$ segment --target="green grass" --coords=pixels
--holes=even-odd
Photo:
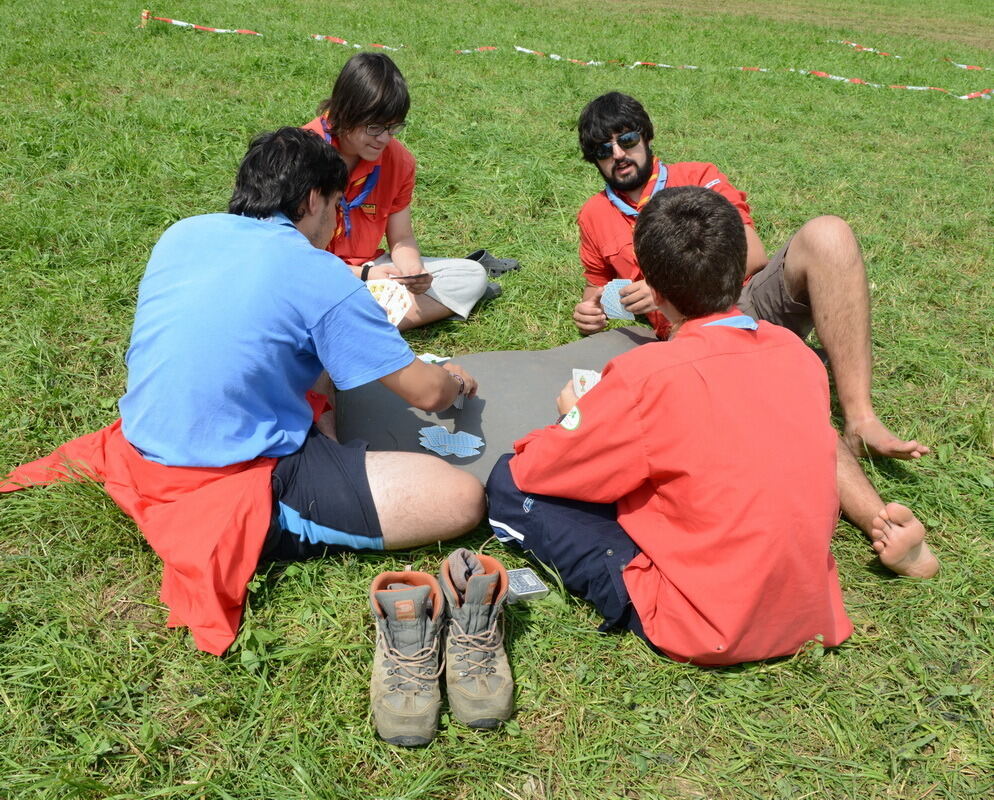
[[[575,338],[568,314],[581,290],[574,213],[600,182],[576,151],[574,121],[586,100],[615,87],[641,98],[657,122],[656,150],[669,160],[713,160],[749,195],[760,234],[771,250],[812,215],[834,212],[851,221],[862,239],[873,288],[877,407],[893,428],[934,446],[922,463],[870,466],[882,495],[911,505],[927,523],[944,571],[927,584],[895,579],[879,566],[862,537],[843,523],[834,548],[856,634],[838,650],[728,669],[705,670],[658,660],[632,637],[599,636],[592,610],[561,593],[508,615],[519,712],[503,732],[477,733],[445,720],[437,742],[423,751],[405,752],[376,741],[368,717],[366,679],[373,646],[364,598],[375,573],[407,563],[434,571],[445,549],[389,557],[344,557],[272,570],[254,582],[243,636],[224,660],[196,653],[185,632],[165,630],[157,558],[97,486],[67,486],[0,499],[0,798],[85,798],[949,798],[989,797],[994,790],[992,685],[994,477],[994,206],[991,102],[848,85],[782,72],[741,74],[728,66],[799,67],[880,82],[940,85],[961,94],[994,85],[994,73],[957,71],[941,59],[994,67],[989,10],[977,3],[834,0],[826,3],[713,3],[565,0],[350,4],[172,2],[151,12],[215,27],[252,27],[265,37],[219,36],[155,24],[137,31],[140,6],[109,0],[69,3],[8,0],[0,8],[0,249],[5,275],[0,301],[0,465],[5,469],[113,420],[137,287],[150,247],[168,224],[187,215],[224,209],[239,157],[252,133],[309,120],[350,49],[306,38],[312,32],[406,46],[395,57],[410,82],[414,106],[404,139],[420,160],[415,225],[426,254],[463,254],[482,246],[525,266],[502,280],[505,295],[463,325],[443,324],[410,335],[414,347],[440,353],[555,346]],[[577,66],[513,53],[514,44],[569,57],[696,64],[697,72]],[[890,60],[827,42],[844,38],[904,56]],[[456,55],[454,49],[497,44],[498,52]]]

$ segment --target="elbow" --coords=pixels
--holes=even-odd
[[[408,399],[411,405],[425,412],[436,413],[444,410],[450,406],[453,401],[450,388],[443,385],[422,391],[416,398]]]

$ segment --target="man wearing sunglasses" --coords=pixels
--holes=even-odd
[[[590,198],[579,211],[580,255],[587,284],[582,297],[572,316],[581,334],[592,334],[606,327],[606,316],[599,300],[606,284],[617,277],[633,281],[621,290],[621,303],[630,313],[646,315],[661,339],[669,337],[669,322],[656,308],[633,250],[633,229],[641,209],[655,193],[666,187],[690,185],[713,189],[734,204],[745,226],[747,245],[747,278],[736,306],[745,314],[784,326],[804,338],[814,328],[828,356],[845,420],[844,439],[855,453],[914,460],[930,452],[927,446],[895,436],[876,416],[870,394],[872,372],[869,301],[866,273],[856,238],[847,223],[835,216],[821,216],[809,221],[769,259],[754,226],[745,197],[714,164],[699,162],[664,163],[652,153],[653,125],[641,103],[629,96],[613,91],[588,103],[578,122],[580,146],[584,159],[597,165],[606,182],[605,190]]]

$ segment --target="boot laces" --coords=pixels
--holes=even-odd
[[[410,692],[429,691],[430,683],[438,678],[444,670],[444,659],[438,659],[438,667],[434,663],[438,656],[438,643],[437,638],[432,644],[421,649],[410,655],[406,655],[390,645],[386,638],[381,632],[383,648],[388,677],[387,684],[390,691]]]
[[[496,622],[482,632],[475,634],[466,633],[462,625],[453,618],[450,630],[448,634],[451,644],[459,649],[456,659],[466,665],[459,673],[460,677],[465,677],[471,674],[489,674],[497,671],[490,664],[503,641],[503,632],[498,627]]]

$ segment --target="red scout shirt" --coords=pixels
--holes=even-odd
[[[685,322],[671,342],[645,344],[610,361],[599,384],[582,397],[562,423],[538,430],[518,441],[509,467],[518,488],[526,492],[600,503],[617,502],[618,521],[642,552],[624,568],[624,581],[649,639],[670,657],[703,665],[729,664],[789,655],[820,634],[826,646],[836,646],[851,634],[830,545],[839,512],[836,478],[836,434],[830,425],[827,374],[815,355],[790,331],[762,321],[756,331],[707,324],[738,313],[732,312]]]
[[[633,248],[633,230],[636,217],[628,217],[612,205],[606,194],[603,190],[590,198],[581,209],[577,217],[580,230],[580,258],[588,285],[601,286],[616,278],[638,281],[644,277],[638,265]],[[667,165],[666,187],[699,186],[713,189],[730,201],[739,212],[745,224],[753,225],[745,193],[735,188],[714,164],[700,162],[680,162]],[[668,336],[670,324],[660,312],[650,312],[647,316],[661,340]]]
[[[377,161],[370,162],[361,159],[349,175],[347,188],[344,196],[347,203],[361,193],[364,184],[375,167],[380,167],[376,185],[361,206],[350,211],[351,233],[346,237],[339,210],[339,223],[334,236],[327,249],[352,266],[360,265],[375,258],[384,252],[380,245],[385,235],[388,217],[392,214],[401,211],[410,205],[414,188],[416,164],[414,157],[398,140],[392,138]],[[324,136],[320,116],[302,127]],[[332,144],[337,147],[337,140],[332,139]]]

